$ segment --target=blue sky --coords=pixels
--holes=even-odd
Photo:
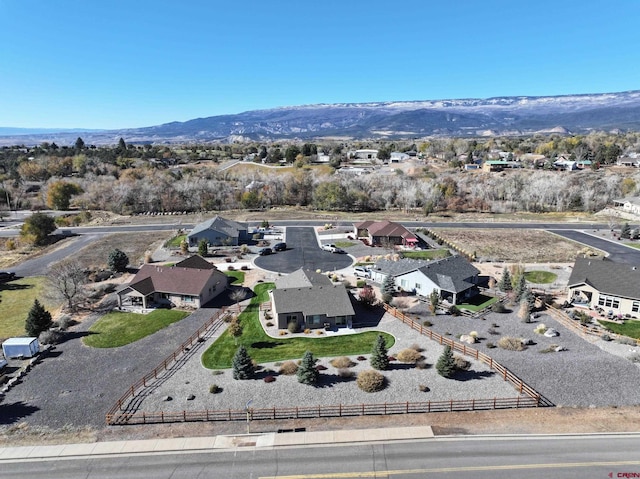
[[[0,127],[127,128],[282,106],[321,103],[384,101],[611,92],[640,89],[639,27],[640,1],[542,0],[523,2],[515,0],[383,1],[327,0],[217,1],[184,0],[0,0]]]

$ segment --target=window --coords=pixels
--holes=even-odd
[[[193,302],[194,300],[195,299],[191,296],[183,295],[181,297],[181,301],[184,302]]]
[[[632,305],[632,307],[631,311],[634,312],[640,312],[640,301],[634,301]]]
[[[620,304],[620,299],[616,297],[603,295],[599,295],[598,305],[601,306],[605,306],[603,307],[618,309]]]
[[[421,287],[420,283],[415,283],[415,288],[416,290],[420,290],[421,288]]]
[[[287,324],[293,322],[297,322],[297,314],[293,314],[295,315],[288,315],[286,316],[286,320]]]

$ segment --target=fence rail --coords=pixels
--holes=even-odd
[[[212,410],[167,412],[116,414],[107,417],[107,424],[113,425],[122,424],[145,424],[204,421],[233,421],[303,419],[327,417],[348,417],[374,415],[388,415],[420,413],[467,411],[538,407],[538,402],[533,397],[521,397],[511,398],[477,399],[438,401],[387,403],[347,405],[337,405],[306,407],[278,407],[241,410]]]

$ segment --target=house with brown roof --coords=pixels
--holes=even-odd
[[[290,323],[296,323],[300,329],[314,329],[328,327],[351,327],[355,312],[348,293],[343,283],[333,283],[327,276],[308,270],[300,269],[288,275],[280,277],[275,281],[276,289],[269,291],[274,317],[280,329],[286,329]]]
[[[129,284],[125,285],[117,291],[118,307],[128,306],[139,307],[146,309],[161,306],[198,308],[215,298],[227,288],[228,282],[228,277],[213,265],[197,254],[172,266],[166,266],[147,264],[143,265]]]
[[[400,245],[412,247],[416,246],[418,242],[418,238],[406,228],[400,224],[389,221],[366,221],[354,224],[354,230],[356,238],[361,239],[366,239],[371,246],[379,246],[387,244],[396,245]]]
[[[640,319],[640,270],[636,266],[614,262],[605,258],[579,257],[575,263],[568,284],[568,302],[574,305],[588,307],[592,309],[600,309],[613,315],[629,316]]]

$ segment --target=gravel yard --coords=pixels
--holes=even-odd
[[[472,346],[487,354],[502,364],[557,406],[588,406],[635,405],[640,404],[640,394],[637,387],[640,381],[640,367],[625,357],[633,353],[634,347],[579,336],[546,314],[542,314],[532,323],[522,323],[515,312],[503,314],[489,313],[484,320],[442,315],[434,317],[427,312],[427,306],[421,304],[410,311],[415,314],[420,314],[421,320],[427,319],[433,323],[432,329],[441,334],[451,333],[451,338],[455,339],[461,334],[468,334],[472,331],[477,331],[480,342]],[[487,348],[488,341],[496,344],[501,336],[528,338],[536,343],[523,351],[510,351],[498,348]],[[541,323],[560,332],[558,337],[548,338],[533,331]],[[565,347],[567,351],[553,352],[541,352],[553,344]],[[498,326],[493,328],[500,334],[495,335],[488,332],[494,322]]]
[[[215,375],[201,365],[199,356],[216,338],[210,338],[199,347],[200,352],[193,355],[185,365],[144,399],[139,410],[145,412],[217,409],[243,409],[248,401],[252,401],[251,407],[256,408],[372,403],[434,401],[504,397],[518,397],[516,390],[482,363],[474,361],[470,370],[460,374],[454,379],[445,379],[438,375],[434,366],[443,349],[440,345],[416,334],[408,327],[389,315],[385,315],[379,325],[379,329],[394,335],[396,343],[390,351],[391,355],[417,342],[424,349],[423,354],[429,367],[423,370],[394,361],[390,370],[383,372],[389,383],[386,389],[377,393],[365,393],[358,388],[354,379],[346,380],[339,377],[335,368],[329,364],[330,358],[323,358],[317,363],[328,367],[321,374],[320,385],[313,387],[299,384],[296,376],[276,375],[276,382],[266,383],[262,379],[267,373],[262,371],[252,380],[239,381],[232,379],[231,370],[224,370],[223,374]],[[357,365],[350,369],[355,372],[370,368],[368,361],[357,361],[356,357],[350,357]],[[224,389],[220,394],[209,394],[209,386],[214,383]],[[429,392],[419,391],[419,385],[428,385]],[[278,367],[272,364],[262,365],[277,371]],[[172,396],[172,401],[164,401],[165,396]],[[196,396],[191,400],[186,400],[189,395]]]

